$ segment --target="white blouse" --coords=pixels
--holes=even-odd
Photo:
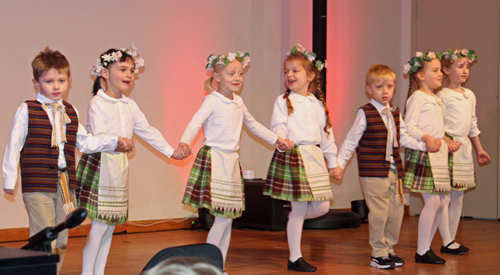
[[[359,142],[363,135],[367,127],[367,123],[365,114],[363,109],[360,108],[357,112],[354,124],[350,130],[338,153],[338,163],[344,170],[348,160],[351,158],[351,157],[358,146]],[[400,143],[399,145],[404,147],[422,151],[427,151],[425,143],[418,141],[407,134],[407,128],[405,123],[400,112]],[[377,110],[380,114],[381,110],[385,107],[380,103],[372,99],[370,102]],[[387,119],[385,115],[380,115],[385,125],[387,126]],[[391,163],[395,162],[394,161],[393,157],[391,157]],[[390,107],[388,103],[388,107]]]
[[[252,133],[259,137],[270,144],[275,144],[277,140],[278,136],[255,120],[253,116],[249,113],[240,96],[233,94],[233,101],[218,92],[214,91],[205,97],[200,109],[195,114],[190,122],[187,126],[180,140],[190,145],[202,125],[205,139],[203,143],[205,145],[223,150],[238,151],[239,146],[243,122]]]
[[[19,161],[20,157],[20,153],[24,145],[28,131],[29,113],[27,103],[23,103],[17,110],[11,129],[8,141],[4,155],[3,164],[4,189],[14,189],[17,179]],[[77,140],[76,147],[83,153],[92,153],[102,151],[112,150],[116,148],[117,144],[117,136],[111,135],[102,135],[98,137],[94,137],[88,133],[86,129],[79,122],[77,134]],[[59,151],[58,168],[65,168],[67,164],[64,153],[64,147],[65,143],[61,141],[60,134],[56,133]],[[40,93],[37,93],[37,101],[41,103],[53,103],[53,101],[47,98]],[[54,119],[52,110],[49,107],[46,112],[54,128]],[[59,118],[60,112],[56,112],[55,129],[59,132]],[[73,105],[73,107],[78,117],[78,110]],[[56,102],[62,105],[62,99]]]
[[[423,135],[428,134],[433,137],[439,139],[443,139],[445,134],[444,130],[443,105],[442,101],[436,95],[429,95],[417,90],[416,90],[408,100],[406,106],[405,122],[407,127],[408,134],[414,138],[420,141]]]
[[[456,137],[468,137],[466,136],[474,137],[480,134],[477,124],[476,109],[476,99],[474,94],[471,90],[464,88],[464,93],[458,93],[447,88],[444,88],[436,94],[440,98],[444,105],[444,124],[445,132]]]
[[[286,102],[282,95],[278,96],[275,102],[271,123],[271,130],[283,138],[288,138],[298,145],[314,144],[319,145],[324,155],[328,162],[328,168],[334,168],[338,166],[337,161],[337,150],[332,129],[328,129],[328,134],[323,130],[326,124],[326,118],[324,106],[321,101],[312,94],[305,96],[300,95],[292,91],[289,96],[294,111],[289,117]]]
[[[164,138],[159,130],[149,125],[148,121],[134,100],[123,95],[120,99],[113,98],[105,94],[103,90],[99,90],[97,94],[92,99],[89,104],[88,111],[88,130],[94,135],[111,134],[132,139],[134,133],[136,134],[154,148],[169,158],[173,154],[174,150]],[[114,151],[108,151],[110,154]]]

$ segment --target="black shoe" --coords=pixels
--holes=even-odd
[[[457,248],[453,249],[449,248],[455,241],[451,241],[447,246],[442,246],[440,250],[441,253],[451,254],[458,255],[462,255],[467,253],[470,249],[461,245]]]
[[[289,259],[287,264],[288,270],[292,271],[309,272],[316,272],[317,268],[316,267],[311,265],[305,261],[302,257],[300,257],[294,262],[292,263]]]
[[[381,269],[394,269],[396,265],[397,264],[388,257],[386,256],[384,257],[380,257],[374,258],[376,257],[371,257],[370,266],[375,267]]]
[[[442,264],[446,263],[446,261],[438,256],[430,249],[423,255],[419,255],[417,252],[415,255],[415,261],[418,263],[440,264]]]
[[[405,263],[405,261],[401,258],[396,255],[397,254],[391,253],[389,255],[389,259],[393,261],[394,262],[396,267],[399,267],[404,265]]]

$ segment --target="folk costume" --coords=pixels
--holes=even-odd
[[[3,161],[4,189],[14,189],[17,182],[17,168],[21,162],[21,173],[23,198],[28,212],[30,237],[47,227],[52,227],[64,221],[67,215],[75,209],[76,205],[75,193],[78,188],[75,175],[75,149],[78,148],[81,152],[88,153],[114,149],[117,145],[117,136],[105,135],[97,137],[92,137],[83,126],[79,124],[78,111],[68,102],[61,100],[54,102],[45,97],[41,93],[37,93],[37,99],[25,101],[18,109],[11,130]],[[61,255],[57,270],[61,269],[68,238],[68,231],[59,232],[57,240],[53,244],[53,252]]]
[[[389,256],[394,253],[394,246],[398,243],[400,230],[404,213],[404,196],[402,192],[402,179],[405,175],[399,151],[400,146],[411,148],[422,151],[426,151],[425,143],[419,142],[408,135],[404,121],[397,106],[391,105],[385,106],[372,99],[369,103],[361,107],[357,112],[355,121],[339,151],[338,158],[339,165],[344,169],[356,149],[358,164],[359,174],[365,199],[369,210],[369,220],[370,244],[372,248],[372,257],[376,258]]]

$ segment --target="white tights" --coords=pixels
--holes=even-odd
[[[426,251],[430,249],[433,237],[440,223],[444,206],[447,202],[446,195],[437,195],[429,193],[422,193],[424,201],[424,206],[421,212],[418,225],[418,242],[417,253],[420,255],[424,255]]]
[[[451,191],[450,195],[446,195],[447,201],[444,206],[441,221],[439,225],[439,229],[441,236],[443,240],[443,246],[446,246],[450,243],[455,240],[456,235],[458,228],[462,211],[464,191]],[[452,248],[458,248],[460,244],[455,243],[449,247]]]
[[[100,275],[104,274],[106,263],[110,249],[113,233],[115,226],[112,226],[98,222],[92,221],[91,229],[88,235],[84,246],[83,253],[82,271],[82,275]]]
[[[290,261],[295,262],[298,258],[302,257],[300,245],[303,225],[305,219],[310,219],[315,218],[321,216],[325,214],[329,211],[330,206],[329,201],[314,201],[310,203],[306,202],[295,202],[291,201],[291,210],[288,221],[287,226],[287,236],[290,253]]]
[[[233,219],[216,217],[215,218],[214,222],[208,234],[206,242],[214,245],[218,247],[221,251],[223,256],[223,261],[225,265],[225,263],[227,254],[230,242],[231,234],[231,228]]]

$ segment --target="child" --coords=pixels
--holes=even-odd
[[[337,165],[336,155],[337,151],[320,83],[321,76],[320,71],[325,65],[320,61],[315,61],[316,54],[308,51],[299,44],[293,46],[284,62],[284,78],[287,89],[286,93],[276,99],[273,111],[271,129],[281,137],[290,139],[296,144],[290,152],[281,152],[284,148],[278,147],[273,156],[269,169],[263,194],[273,198],[291,202],[291,211],[288,216],[287,231],[287,238],[290,251],[290,255],[287,265],[288,270],[306,272],[315,272],[317,268],[306,262],[302,257],[300,246],[304,220],[318,217],[327,213],[333,196],[331,189],[329,175],[333,175],[333,170]],[[324,163],[327,158],[328,166]]]
[[[436,94],[444,104],[444,128],[447,138],[444,139],[448,142],[453,141],[457,141],[461,143],[460,149],[452,148],[453,143],[450,144],[450,156],[449,167],[451,171],[451,185],[452,189],[451,194],[446,196],[446,200],[439,229],[443,240],[443,245],[440,250],[442,253],[455,254],[463,254],[468,253],[469,249],[455,242],[455,238],[461,216],[464,191],[476,185],[475,180],[471,141],[476,150],[478,161],[480,163],[484,163],[491,160],[489,156],[482,147],[479,137],[480,132],[477,126],[477,118],[475,114],[476,104],[475,96],[472,91],[461,86],[468,80],[470,64],[477,58],[473,50],[459,49],[451,50],[451,49],[444,53],[444,57],[442,61],[442,69],[447,78],[448,85]],[[451,203],[447,205],[451,198]]]
[[[256,121],[246,108],[241,97],[235,94],[239,91],[243,83],[243,70],[248,64],[250,60],[248,53],[235,52],[216,56],[212,54],[208,59],[207,69],[214,73],[205,83],[205,90],[210,93],[205,98],[200,108],[193,117],[183,134],[179,146],[174,155],[181,157],[187,157],[192,150],[189,146],[203,124],[204,146],[200,150],[193,166],[182,203],[198,208],[206,208],[216,217],[207,237],[207,243],[213,244],[220,248],[225,262],[230,241],[232,220],[241,216],[242,212],[245,208],[243,184],[238,155],[239,143],[243,122],[250,131],[270,144],[278,143],[284,145],[285,141]],[[218,89],[212,86],[213,79],[217,81]]]
[[[406,128],[398,107],[390,104],[396,84],[396,76],[393,70],[385,65],[374,65],[367,71],[365,91],[372,96],[371,102],[363,106],[358,110],[354,124],[348,134],[339,152],[338,157],[339,166],[335,170],[335,176],[340,178],[347,163],[356,149],[357,154],[359,174],[369,212],[369,221],[370,243],[372,247],[372,253],[370,265],[381,269],[392,269],[396,266],[403,266],[405,261],[396,255],[393,248],[398,242],[404,211],[405,200],[402,191],[402,179],[404,175],[404,171],[399,151],[400,146],[426,151],[425,143],[419,142],[407,135]]]
[[[108,150],[127,151],[131,150],[133,145],[131,141],[113,135],[103,135],[96,137],[92,137],[79,122],[78,112],[75,107],[63,100],[69,88],[70,76],[70,65],[66,58],[58,51],[53,51],[47,47],[34,58],[32,63],[34,88],[38,91],[36,100],[28,100],[18,108],[11,130],[3,161],[4,191],[8,194],[13,195],[17,179],[17,169],[20,162],[21,171],[23,200],[26,206],[29,218],[29,233],[30,237],[47,227],[52,227],[64,221],[67,215],[75,209],[76,203],[75,191],[78,187],[75,174],[75,150],[76,146],[81,152],[90,153]],[[59,254],[60,258],[57,270],[61,269],[68,241],[68,230],[59,233],[56,241],[52,243],[54,253]]]
[[[408,134],[417,140],[425,142],[428,152],[406,148],[404,187],[414,192],[423,193],[424,205],[420,215],[418,229],[418,246],[415,261],[419,263],[444,264],[445,260],[436,255],[431,248],[431,243],[435,232],[439,224],[445,201],[445,194],[451,190],[448,169],[448,147],[441,146],[444,135],[444,128],[442,102],[434,93],[436,89],[440,88],[442,80],[441,66],[440,61],[442,53],[427,52],[429,53],[416,52],[418,54],[405,64],[403,72],[409,74],[410,80],[405,119]],[[418,89],[412,93],[415,81]]]
[[[83,156],[78,168],[79,181],[82,185],[79,198],[80,205],[87,208],[89,217],[92,221],[92,225],[84,246],[83,253],[82,274],[103,274],[109,252],[115,226],[124,223],[128,220],[128,159],[125,154],[117,153],[111,150],[103,153]],[[131,138],[136,134],[160,152],[168,157],[172,155],[174,150],[167,142],[159,131],[150,125],[135,101],[125,96],[123,92],[129,89],[134,80],[134,73],[138,73],[138,68],[144,66],[144,60],[137,55],[137,48],[133,47],[125,49],[110,49],[102,54],[91,68],[91,74],[96,75],[93,90],[94,98],[90,101],[88,109],[88,128],[93,135],[116,134]]]

